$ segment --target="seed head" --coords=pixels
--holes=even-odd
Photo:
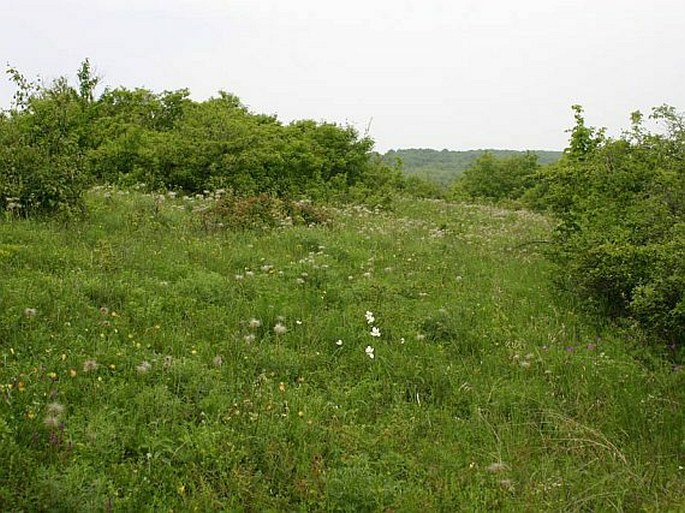
[[[93,359],[88,359],[84,362],[83,367],[83,371],[86,372],[91,372],[96,370],[98,366],[97,362]]]
[[[46,413],[48,417],[53,417],[58,418],[64,413],[65,409],[63,405],[57,402],[53,402],[48,405],[46,409]]]
[[[505,471],[509,468],[504,463],[500,462],[496,462],[491,464],[487,467],[487,471],[491,473],[500,473]]]
[[[147,361],[143,361],[142,363],[137,366],[136,367],[137,372],[140,374],[144,374],[148,372],[151,368],[151,364]]]

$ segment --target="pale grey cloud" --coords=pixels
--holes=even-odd
[[[402,147],[469,148],[563,148],[574,102],[585,105],[589,123],[617,128],[626,127],[629,113],[666,102],[685,109],[685,73],[680,54],[685,45],[685,4],[677,0],[638,1],[634,0],[521,0],[459,1],[437,0],[358,0],[336,1],[308,0],[84,0],[6,2],[1,12],[4,21],[0,39],[1,57],[29,74],[72,74],[87,55],[110,86],[142,86],[157,90],[188,87],[199,100],[224,89],[235,93],[256,112],[277,113],[282,120],[305,118],[351,123],[363,131],[368,126],[380,150]],[[0,101],[6,107],[11,95],[10,83],[1,82]]]

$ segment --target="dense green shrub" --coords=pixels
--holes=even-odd
[[[333,186],[346,188],[359,182],[370,163],[371,140],[359,137],[353,128],[305,120],[284,125],[273,116],[253,114],[233,95],[224,92],[204,102],[194,102],[188,99],[187,91],[167,92],[157,95],[145,90],[130,91],[119,89],[104,94],[98,102],[96,127],[98,142],[88,155],[91,172],[97,180],[129,184],[144,183],[151,189],[180,189],[193,193],[221,188],[230,189],[241,195],[254,195],[264,193],[279,195],[320,195],[321,191]]]
[[[56,80],[49,86],[29,82],[13,68],[8,70],[18,89],[15,95],[15,107],[0,117],[0,209],[24,216],[77,210],[81,205],[81,194],[89,182],[84,173],[83,158],[88,141],[88,124],[90,112],[90,89],[95,83],[90,74],[87,60],[79,71],[80,87],[78,91],[61,78]]]
[[[615,140],[606,138],[603,131],[585,127],[581,108],[576,106],[576,126],[571,132],[570,145],[561,161],[541,172],[540,182],[528,199],[537,206],[549,208],[560,221],[555,233],[552,256],[558,265],[560,279],[587,298],[616,315],[629,316],[671,343],[683,344],[685,332],[685,118],[670,107],[656,108],[651,117],[665,125],[665,131],[659,134],[651,133],[644,128],[641,114],[634,113],[632,131]]]
[[[461,196],[498,201],[507,199],[514,200],[521,198],[526,191],[531,188],[534,182],[534,178],[539,168],[537,154],[530,152],[520,155],[516,155],[505,158],[498,158],[490,152],[486,152],[475,160],[464,172],[458,180],[453,184],[451,192],[453,196]]]
[[[235,95],[223,92],[203,102],[192,101],[186,89],[156,93],[143,89],[107,89],[98,97],[93,93],[98,81],[86,59],[78,74],[78,87],[72,87],[64,77],[47,87],[29,82],[13,69],[9,70],[17,88],[14,107],[0,118],[0,208],[27,215],[36,212],[52,212],[77,207],[84,188],[90,183],[130,185],[143,184],[150,190],[177,189],[192,193],[220,189],[233,190],[238,196],[272,195],[284,197],[342,198],[371,201],[390,198],[389,189],[403,186],[401,176],[373,155],[373,140],[359,135],[353,127],[303,120],[284,125],[276,117],[251,113]]]

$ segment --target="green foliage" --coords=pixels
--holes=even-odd
[[[552,255],[560,267],[559,277],[573,288],[614,314],[633,318],[665,340],[682,344],[685,327],[685,137],[683,116],[670,107],[655,108],[651,118],[664,124],[666,132],[659,134],[650,133],[642,126],[642,115],[633,113],[633,130],[616,140],[607,139],[602,132],[585,127],[581,108],[574,106],[576,126],[571,132],[570,144],[561,162],[542,171],[538,185],[529,198],[535,206],[549,208],[560,220],[554,239]]]
[[[7,70],[16,85],[15,106],[0,119],[0,208],[24,215],[76,208],[85,185],[89,183],[130,185],[143,184],[150,190],[178,189],[195,194],[217,189],[230,189],[238,195],[255,195],[263,193],[279,196],[324,198],[343,197],[373,201],[378,197],[388,197],[387,187],[401,187],[401,178],[372,154],[373,141],[358,134],[353,127],[303,120],[284,125],[274,117],[252,113],[234,95],[224,92],[203,102],[192,101],[187,90],[167,91],[157,94],[144,89],[107,89],[97,98],[95,92],[98,82],[87,59],[78,71],[78,87],[72,87],[65,78],[58,79],[49,87],[29,82],[14,69]]]
[[[486,152],[475,160],[466,170],[453,186],[453,193],[464,193],[469,197],[497,201],[506,199],[515,200],[520,199],[528,189],[532,187],[535,176],[539,168],[537,155],[531,152],[500,159],[490,152]]]
[[[530,152],[524,152],[512,150],[495,150],[497,149],[460,151],[425,149],[400,149],[396,150],[390,150],[383,155],[383,160],[390,165],[394,165],[400,160],[403,173],[409,177],[416,177],[445,186],[450,185],[461,176],[464,171],[474,164],[477,159],[487,153],[491,154],[498,159],[506,159],[524,155]],[[537,150],[532,152],[537,155],[540,165],[555,162],[561,157],[561,152]]]
[[[410,195],[418,198],[422,198],[445,199],[446,195],[445,187],[433,181],[416,176],[407,176],[404,180],[403,190],[407,191]]]
[[[29,82],[11,67],[8,71],[18,90],[15,96],[15,107],[0,118],[0,210],[23,216],[77,211],[81,206],[81,196],[89,181],[84,173],[83,158],[89,135],[87,128],[90,110],[88,98],[84,98],[63,78],[57,79],[49,86]],[[95,81],[91,78],[87,67],[80,72],[81,93],[88,94]]]
[[[202,211],[202,221],[205,227],[215,229],[243,230],[248,229],[260,229],[299,225],[311,226],[324,223],[329,219],[325,210],[314,205],[309,201],[295,201],[288,198],[282,198],[264,193],[254,196],[242,197],[229,193],[220,195],[218,200]]]

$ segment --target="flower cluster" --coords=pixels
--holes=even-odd
[[[365,318],[368,325],[372,325],[371,328],[370,334],[372,337],[379,338],[381,335],[380,329],[376,326],[373,326],[376,320],[374,314],[370,311],[365,311]],[[375,358],[375,351],[374,347],[369,345],[365,349],[365,354],[371,359]]]

